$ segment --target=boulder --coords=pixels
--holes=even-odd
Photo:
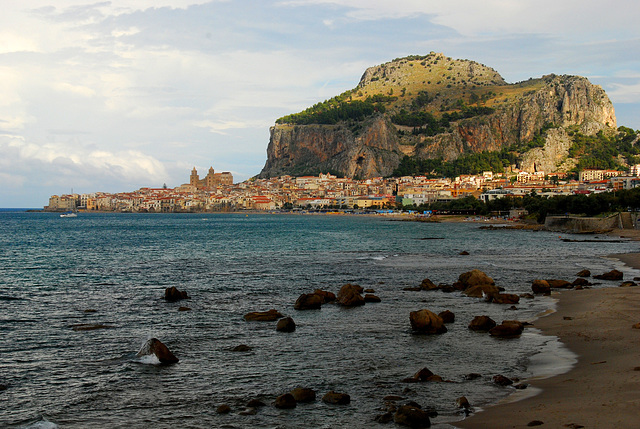
[[[481,298],[484,296],[488,300],[492,300],[495,296],[499,294],[500,292],[499,288],[494,285],[487,284],[483,285],[476,285],[468,287],[469,288],[464,289],[463,293],[470,297]]]
[[[426,309],[415,311],[410,313],[410,321],[413,332],[424,334],[441,334],[447,332],[447,328],[444,326],[444,322],[442,318],[436,314]]]
[[[284,317],[281,313],[274,309],[272,309],[265,312],[251,312],[244,315],[244,319],[247,321],[274,321]]]
[[[584,278],[578,277],[580,278],[576,278],[572,283],[572,286],[576,287],[577,286],[588,286],[592,284],[587,280]]]
[[[475,331],[488,331],[496,326],[496,322],[488,316],[484,315],[482,316],[477,316],[469,323],[468,328]]]
[[[469,252],[467,251],[463,251],[458,254],[464,256],[470,255],[469,254]]]
[[[622,283],[621,283],[619,287],[630,287],[637,286],[637,284],[635,282],[631,281],[626,281]]]
[[[322,305],[325,301],[324,302],[324,297],[320,295],[315,293],[309,294],[303,294],[299,296],[294,305],[294,310],[301,310],[320,309]]]
[[[173,302],[184,299],[190,299],[190,298],[186,292],[187,291],[180,291],[175,287],[168,287],[170,288],[166,288],[164,298],[166,301]]]
[[[503,386],[508,386],[513,384],[513,381],[502,375],[497,375],[493,377],[493,382],[498,385]]]
[[[432,282],[430,279],[426,278],[421,282],[420,289],[423,290],[435,290],[439,289],[439,286]]]
[[[216,413],[219,414],[228,414],[231,410],[230,406],[226,404],[221,404],[223,405],[218,406],[216,410]]]
[[[330,391],[324,395],[322,399],[323,402],[330,404],[342,405],[346,405],[350,403],[350,397],[348,394],[335,392],[334,391]]]
[[[354,306],[360,306],[365,304],[365,301],[361,294],[363,292],[363,288],[357,285],[349,284],[345,284],[340,290],[337,296],[337,303],[343,306],[351,307]]]
[[[295,399],[290,393],[286,393],[277,397],[274,403],[274,407],[281,409],[291,409],[296,407],[297,403]]]
[[[381,300],[378,296],[371,294],[365,294],[364,299],[365,302],[368,303],[377,303],[381,302]]]
[[[429,428],[431,425],[428,413],[415,406],[409,405],[404,405],[399,407],[394,416],[394,422],[399,425],[406,426],[412,428]]]
[[[490,285],[495,285],[494,280],[485,273],[479,270],[475,269],[474,270],[464,273],[460,275],[458,281],[463,285],[464,289],[475,286]]]
[[[553,279],[547,279],[547,283],[549,284],[550,288],[562,288],[566,289],[572,287],[571,283],[565,280]]]
[[[612,271],[598,275],[592,276],[596,279],[603,280],[623,280],[623,273],[619,271],[614,269]]]
[[[417,379],[421,381],[426,381],[435,374],[427,368],[425,367],[420,370],[416,373],[414,374],[413,378]]]
[[[520,322],[516,320],[504,320],[501,324],[496,326],[489,330],[489,335],[497,337],[508,338],[515,337],[521,335],[524,329],[524,325]]]
[[[156,338],[151,338],[145,343],[139,351],[136,356],[141,357],[149,355],[155,355],[158,360],[163,364],[171,364],[176,363],[180,360],[168,349],[168,347]]]
[[[313,389],[307,388],[294,388],[290,393],[298,403],[312,402],[316,400],[316,393]]]
[[[264,407],[266,404],[262,401],[258,399],[252,399],[247,402],[246,407],[251,408],[257,408]]]
[[[469,402],[467,398],[463,396],[457,399],[456,402],[457,407],[460,408],[468,409],[471,407]]]
[[[502,304],[515,304],[519,303],[519,296],[515,294],[499,293],[492,297],[492,301],[493,303]]]
[[[585,270],[582,270],[575,275],[578,277],[589,277],[591,276],[591,272],[587,269],[583,269]]]
[[[537,279],[532,282],[532,289],[533,293],[537,294],[541,294],[548,295],[551,293],[551,288],[549,283],[545,280],[539,279]]]
[[[277,331],[282,332],[294,332],[296,328],[296,326],[294,320],[290,317],[279,319],[276,328]]]
[[[322,297],[324,301],[324,303],[327,303],[332,302],[336,300],[336,296],[333,292],[325,291],[320,289],[316,289],[314,292],[315,295],[318,295]]]
[[[442,322],[446,324],[453,323],[455,320],[455,314],[449,310],[445,310],[445,311],[439,313],[438,316],[444,321]]]

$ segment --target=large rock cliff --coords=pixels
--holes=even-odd
[[[616,120],[613,105],[602,88],[592,84],[585,77],[552,75],[508,85],[495,70],[469,60],[455,60],[433,53],[427,56],[402,58],[367,70],[356,88],[340,96],[337,100],[347,102],[378,96],[386,96],[384,113],[379,112],[357,121],[340,121],[332,125],[314,124],[299,125],[281,120],[272,128],[267,153],[267,161],[259,176],[267,177],[331,172],[353,178],[367,178],[391,174],[405,155],[421,158],[439,158],[453,160],[465,154],[501,150],[505,148],[523,147],[541,132],[546,131],[545,146],[523,155],[520,167],[527,171],[560,171],[573,165],[566,162],[570,143],[565,129],[569,127],[586,135],[592,135],[601,130],[616,129]],[[465,111],[469,106],[482,107],[486,111],[462,119],[456,118],[435,135],[416,132],[415,127],[393,124],[394,115],[401,111],[428,112],[436,118]]]

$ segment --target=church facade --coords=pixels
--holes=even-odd
[[[229,172],[215,173],[213,167],[210,167],[207,175],[201,180],[195,167],[191,170],[190,181],[190,185],[194,186],[197,189],[202,190],[200,189],[214,188],[220,185],[233,185],[233,175]]]

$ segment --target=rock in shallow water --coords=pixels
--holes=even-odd
[[[151,338],[144,344],[136,356],[138,357],[142,357],[150,355],[155,355],[160,362],[164,364],[171,364],[176,363],[180,360],[167,348],[168,347],[156,338]]]
[[[350,395],[342,393],[334,392],[335,391],[330,391],[322,397],[322,401],[329,404],[345,405],[350,403]]]
[[[247,321],[274,321],[284,317],[281,313],[274,309],[264,312],[251,312],[244,315],[244,319]]]

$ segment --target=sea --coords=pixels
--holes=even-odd
[[[384,216],[257,214],[125,214],[81,213],[75,218],[61,218],[56,213],[0,210],[0,428],[380,428],[388,426],[373,420],[386,409],[385,396],[398,395],[397,405],[412,401],[439,414],[432,419],[433,427],[452,428],[464,415],[455,400],[464,395],[476,412],[517,391],[512,387],[498,387],[491,379],[499,374],[518,381],[567,370],[575,359],[555,337],[545,336],[534,327],[537,316],[554,309],[555,297],[522,298],[516,306],[493,304],[455,292],[405,290],[428,278],[435,283],[453,284],[461,273],[480,268],[508,293],[530,293],[532,280],[554,278],[574,281],[577,272],[586,268],[596,274],[620,268],[628,280],[640,274],[606,255],[638,251],[638,243],[605,236],[560,234],[548,232],[481,229],[490,222],[429,223],[397,221]],[[294,304],[299,295],[321,289],[336,292],[347,282],[372,290],[382,301],[350,309],[326,303],[320,310],[295,311]],[[467,324],[477,315],[487,315],[497,321],[517,319],[534,323],[519,338],[499,339],[469,330]],[[445,334],[430,336],[413,334],[408,320],[411,310],[454,311],[455,319]],[[177,364],[163,365],[135,355],[149,338],[158,338],[180,359]],[[300,386],[315,389],[318,399],[285,411],[272,406],[276,397]],[[274,309],[295,320],[295,333],[276,332],[276,322],[246,322],[244,313]],[[406,383],[402,380],[427,367],[446,382]],[[349,405],[327,405],[319,399],[329,390],[349,394]],[[172,286],[187,292],[191,299],[173,303],[164,301],[164,290]],[[246,403],[257,398],[266,405],[246,413]],[[75,325],[103,325],[102,329],[77,331]],[[222,403],[231,406],[228,415],[215,412]],[[603,281],[594,287],[617,287],[619,282]],[[231,350],[240,344],[252,348],[244,353]],[[469,380],[467,374],[481,374]]]

